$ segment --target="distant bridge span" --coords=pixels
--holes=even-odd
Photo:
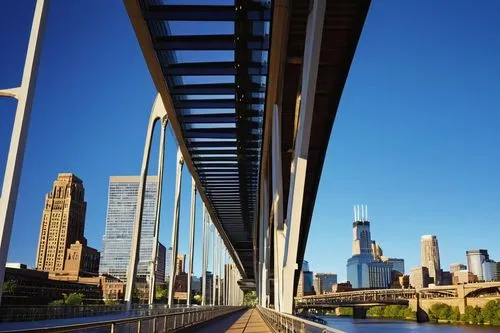
[[[312,309],[332,309],[340,307],[366,308],[393,304],[400,305],[408,305],[415,311],[420,311],[427,312],[432,305],[436,303],[444,303],[453,306],[457,306],[462,314],[465,310],[466,305],[477,305],[481,306],[490,300],[495,299],[500,299],[500,281],[498,282],[486,282],[460,285],[438,286],[428,288],[414,289],[385,289],[359,290],[300,297],[295,297],[295,306],[296,310]]]

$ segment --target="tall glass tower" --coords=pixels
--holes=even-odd
[[[108,203],[105,234],[103,238],[103,247],[99,272],[102,274],[109,274],[125,281],[130,257],[131,245],[137,200],[137,196],[140,178],[139,176],[110,176]],[[149,276],[150,263],[152,258],[154,231],[154,221],[156,205],[157,176],[149,176],[146,181],[144,207],[143,210],[143,220],[140,239],[139,260],[137,272],[137,277],[142,278]]]

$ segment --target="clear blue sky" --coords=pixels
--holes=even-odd
[[[421,234],[438,235],[443,269],[453,262],[465,262],[465,249],[486,247],[493,259],[500,260],[500,224],[498,220],[500,197],[500,153],[497,127],[500,123],[500,38],[498,38],[500,3],[492,0],[476,4],[470,1],[373,1],[344,92],[330,142],[318,195],[306,253],[312,270],[338,272],[341,280],[345,278],[345,263],[351,252],[353,204],[368,204],[373,238],[380,243],[386,255],[405,258],[407,269],[419,265]],[[9,255],[9,260],[34,265],[44,197],[59,172],[73,172],[84,180],[88,205],[85,233],[90,245],[101,249],[105,224],[108,181],[110,175],[139,174],[146,126],[155,91],[130,23],[121,1],[71,1],[53,0],[50,7]],[[8,88],[20,83],[34,1],[11,1],[0,6],[0,87]],[[175,171],[176,143],[170,131],[168,136],[161,241],[168,245],[170,241]],[[0,99],[0,172],[3,176],[15,107],[14,101]],[[179,252],[187,252],[188,238],[190,175],[184,172]],[[200,272],[200,249],[198,245],[195,274]],[[198,232],[197,244],[202,243]]]

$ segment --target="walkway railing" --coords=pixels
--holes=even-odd
[[[206,307],[167,309],[174,312],[121,319],[97,322],[45,328],[28,329],[4,331],[10,333],[31,332],[29,333],[54,332],[105,333],[136,333],[147,332],[162,333],[175,331],[202,323],[226,314],[232,313],[244,308],[236,306],[206,306]]]
[[[294,316],[286,314],[280,313],[272,309],[264,308],[260,306],[257,306],[258,311],[259,311],[263,318],[272,329],[276,332],[285,333],[300,333],[304,332],[321,333],[344,333],[344,332],[333,328],[310,321]]]

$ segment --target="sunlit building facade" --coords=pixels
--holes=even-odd
[[[140,178],[139,176],[111,176],[109,186],[108,206],[107,213],[105,234],[103,238],[103,249],[99,272],[102,274],[109,274],[125,281],[130,258],[131,244],[136,210],[138,189]],[[157,176],[148,176],[146,182],[142,224],[140,240],[139,259],[137,270],[137,277],[142,278],[148,278],[151,265],[153,246],[155,207],[156,209]]]

